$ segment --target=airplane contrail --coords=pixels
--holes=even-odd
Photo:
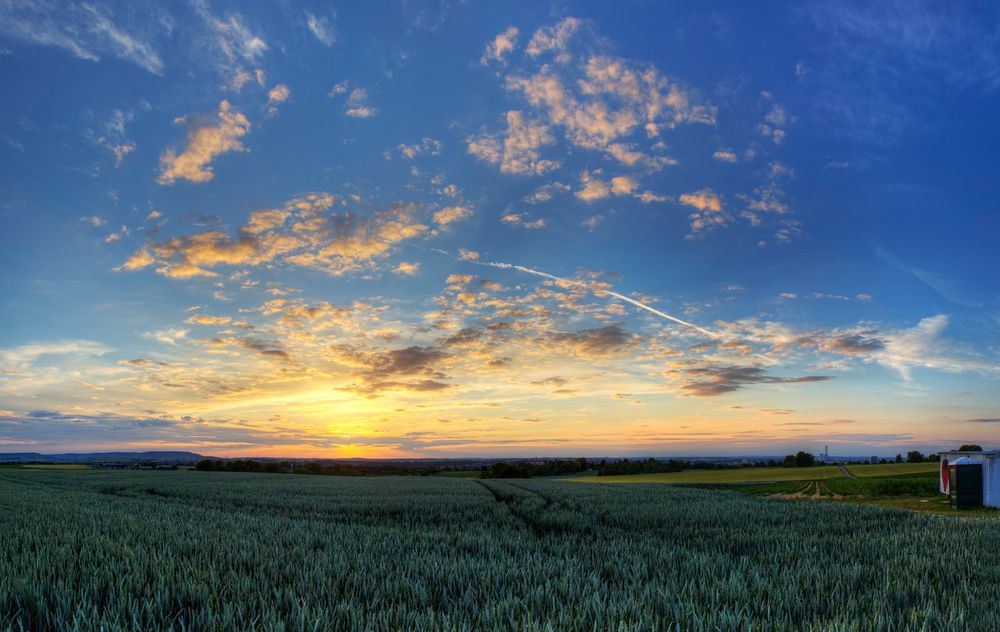
[[[611,290],[595,289],[585,282],[560,277],[519,265],[500,262],[483,262],[469,260],[469,263],[503,269],[514,270],[564,283],[584,287],[596,294],[606,294],[663,318],[693,329],[712,338],[718,338],[722,336],[704,328],[656,309],[639,301]]]

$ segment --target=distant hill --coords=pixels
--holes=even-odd
[[[129,462],[186,463],[196,462],[206,457],[196,453],[185,451],[147,451],[143,452],[109,452],[46,454],[29,452],[13,453],[0,453],[0,463],[96,463]]]

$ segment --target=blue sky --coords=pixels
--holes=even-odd
[[[1000,433],[1000,184],[997,155],[1000,58],[997,9],[968,3],[818,2],[761,7],[735,3],[590,3],[146,4],[12,2],[0,7],[0,63],[8,97],[0,102],[0,223],[0,451],[184,447],[215,454],[386,455],[766,454],[831,445],[832,454],[889,454],[908,449],[936,450],[971,441],[994,445]]]

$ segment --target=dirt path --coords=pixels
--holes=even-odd
[[[854,479],[859,478],[849,471],[846,467],[842,465],[838,465],[838,466],[841,471],[846,477]]]
[[[777,498],[788,499],[805,498],[807,493],[812,487],[814,483],[810,482],[794,493],[786,493],[788,494],[780,493],[772,494],[767,497],[771,498]]]

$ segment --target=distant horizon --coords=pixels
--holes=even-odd
[[[125,454],[187,453],[206,458],[236,459],[301,460],[358,460],[381,461],[468,461],[540,459],[565,460],[584,458],[588,460],[648,458],[663,459],[736,459],[746,458],[767,459],[779,459],[791,454],[795,454],[799,450],[776,453],[734,453],[730,454],[692,453],[579,454],[558,455],[554,454],[518,455],[473,455],[382,457],[350,457],[314,455],[306,456],[247,454],[243,455],[230,455],[195,451],[188,449],[134,449],[130,450],[65,451],[51,452],[23,451],[10,451],[0,452],[0,457],[38,454],[45,457],[90,455]],[[898,453],[905,458],[908,451],[915,450],[921,452],[925,457],[942,452],[958,451],[960,445],[953,448],[943,448],[936,450],[921,450],[917,448],[900,452],[876,454],[857,453],[853,454],[830,454],[825,456],[838,459],[857,458],[868,459],[873,457],[893,459]],[[818,457],[824,457],[823,451],[811,452],[807,450],[802,450]],[[984,451],[991,451],[995,449],[982,445]]]

